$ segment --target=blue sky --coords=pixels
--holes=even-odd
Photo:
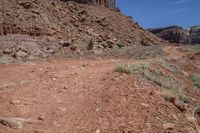
[[[200,25],[200,0],[115,0],[117,1],[117,5],[125,15],[132,16],[134,20],[136,20],[139,24],[145,28],[152,28],[169,26],[173,25],[177,25],[181,26],[186,27],[197,25]]]

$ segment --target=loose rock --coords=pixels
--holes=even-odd
[[[100,133],[100,130],[98,129],[97,128],[96,133]]]
[[[146,107],[146,108],[149,107],[149,104],[143,103],[141,103],[141,106]]]
[[[0,90],[5,90],[3,89],[8,88],[8,85],[0,84]]]
[[[164,129],[172,130],[175,126],[175,124],[173,123],[167,123],[163,124],[163,126]]]
[[[78,48],[78,44],[74,44],[69,48],[73,51],[76,51]]]
[[[172,98],[171,101],[175,107],[176,106],[180,111],[184,112],[182,111],[187,111],[187,109],[185,103],[179,99],[175,98]]]
[[[21,101],[19,100],[13,100],[12,99],[11,104],[16,105],[21,103]]]
[[[0,117],[0,124],[4,125],[5,126],[9,126],[11,128],[15,128],[16,129],[25,127],[24,126],[24,125],[32,123],[31,120],[22,118],[12,118]]]
[[[88,44],[87,48],[88,50],[92,50],[94,47],[94,43],[92,39],[91,39]]]
[[[18,51],[15,55],[16,58],[25,58],[27,55],[28,54],[22,51]]]
[[[3,53],[6,54],[11,54],[13,50],[9,48],[5,48],[7,49],[4,49]]]
[[[61,41],[59,44],[63,47],[68,47],[73,43],[70,41]]]

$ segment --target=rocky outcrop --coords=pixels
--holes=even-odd
[[[168,40],[169,42],[176,43],[181,43],[186,44],[191,43],[189,32],[189,31],[183,29],[183,28],[176,26],[173,26],[164,28],[149,29],[149,31],[155,34],[159,37],[163,38],[164,40]]]
[[[106,7],[110,8],[111,9],[115,9],[115,0],[62,0],[65,1],[73,1],[81,3],[89,3],[103,5]]]
[[[191,27],[187,29],[183,29],[182,27],[176,26],[173,26],[169,27],[163,28],[147,29],[154,34],[155,34],[159,37],[160,37],[165,40],[169,40],[168,41],[173,43],[188,44],[200,44],[200,26],[197,26]]]
[[[190,28],[190,37],[193,44],[200,44],[200,26],[194,26]]]

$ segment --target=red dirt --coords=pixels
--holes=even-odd
[[[21,129],[14,129],[0,125],[0,133],[9,133],[13,132],[17,133],[40,132],[38,133],[73,132],[80,132],[84,133],[93,132],[104,132],[137,133],[146,132],[150,133],[173,132],[189,133],[189,129],[194,126],[186,119],[185,115],[169,102],[167,102],[157,93],[160,89],[159,87],[147,81],[144,82],[131,75],[117,73],[113,71],[117,64],[131,61],[107,60],[100,61],[84,60],[55,60],[48,62],[35,62],[28,64],[14,65],[16,64],[4,65],[0,65],[0,83],[8,85],[8,88],[0,91],[0,116],[9,117],[18,117],[30,119],[34,122]],[[174,123],[176,126],[171,130],[164,129],[162,125],[168,122]],[[12,100],[19,100],[19,102],[13,104]]]

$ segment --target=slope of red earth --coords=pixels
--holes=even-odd
[[[84,4],[80,4],[75,2],[65,2],[58,0],[18,0],[20,1],[12,0],[9,1],[5,0],[0,0],[0,14],[1,18],[0,25],[0,31],[1,35],[14,34],[22,34],[34,36],[40,36],[44,35],[51,36],[55,36],[61,38],[74,40],[77,44],[80,41],[88,41],[88,39],[100,39],[100,41],[111,39],[116,39],[121,42],[127,44],[137,44],[139,45],[141,41],[149,41],[150,44],[162,44],[161,40],[150,33],[140,28],[138,24],[130,18],[123,15],[122,13],[111,10],[102,6],[97,6]]]
[[[170,103],[164,100],[158,93],[161,88],[151,82],[140,80],[136,77],[132,75],[121,74],[113,71],[118,64],[125,63],[130,63],[134,61],[106,60],[52,60],[48,62],[35,62],[24,64],[18,64],[0,65],[0,83],[8,86],[6,89],[0,90],[0,116],[8,118],[20,118],[29,119],[31,123],[24,124],[22,128],[17,129],[0,124],[0,133],[33,133],[31,132],[38,133],[73,132],[77,133],[100,132],[104,133],[108,132],[131,133],[139,133],[143,132],[154,133],[168,132],[177,133],[190,133],[195,132],[193,124],[186,118],[186,113],[180,111]]]
[[[72,1],[66,2],[58,0],[10,0],[11,1],[4,0],[0,0],[0,56],[7,56],[14,58],[25,58],[42,57],[54,54],[59,51],[61,52],[68,47],[70,50],[75,51],[79,54],[86,50],[92,51],[97,50],[97,51],[117,47],[147,45],[163,45],[167,43],[140,27],[132,18],[124,16],[122,13],[111,10],[102,6],[97,6],[89,4],[80,4]]]

